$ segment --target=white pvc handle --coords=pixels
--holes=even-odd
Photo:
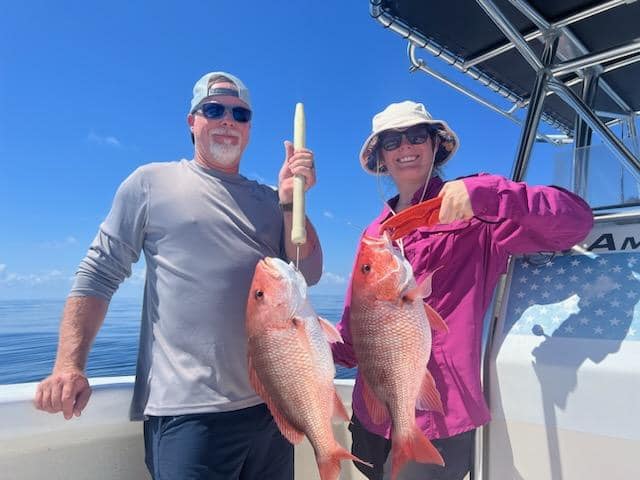
[[[305,208],[305,197],[304,193],[305,181],[305,177],[301,175],[295,175],[293,181],[293,210],[291,240],[293,244],[302,245],[306,243]],[[306,122],[305,118],[304,107],[302,103],[297,103],[296,106],[294,120],[294,150],[305,148],[306,140]]]

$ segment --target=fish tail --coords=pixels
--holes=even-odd
[[[369,463],[361,460],[339,445],[336,445],[336,448],[328,455],[322,458],[317,458],[320,476],[321,480],[337,480],[339,477],[341,469],[341,460],[350,460],[359,462],[371,467],[372,465]]]
[[[403,437],[395,435],[392,440],[392,474],[391,478],[395,480],[401,469],[408,461],[412,460],[421,463],[425,463],[436,464],[444,466],[444,461],[439,452],[418,427],[414,426],[413,430],[409,436]]]

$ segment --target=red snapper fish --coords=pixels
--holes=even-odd
[[[307,285],[301,273],[280,259],[269,257],[257,263],[248,299],[246,318],[246,329],[248,337],[248,352],[249,374],[251,385],[265,402],[281,432],[293,444],[298,444],[305,434],[313,447],[322,480],[336,480],[340,473],[340,459],[360,460],[338,444],[334,437],[331,422],[334,415],[348,421],[349,417],[335,390],[334,382],[335,368],[328,342],[341,342],[342,338],[333,325],[315,313],[307,298]]]
[[[431,276],[417,286],[410,263],[393,247],[389,234],[385,233],[379,239],[366,236],[362,240],[352,278],[352,294],[350,322],[353,343],[359,370],[364,380],[363,388],[365,405],[374,423],[381,424],[391,420],[392,428],[392,478],[396,478],[401,469],[409,460],[444,465],[444,461],[438,451],[417,426],[415,419],[415,409],[443,412],[441,399],[427,366],[430,356],[432,339],[431,328],[447,331],[447,327],[440,315],[422,300],[431,294]]]

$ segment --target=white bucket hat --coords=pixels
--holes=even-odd
[[[426,110],[423,104],[407,100],[399,103],[392,103],[372,118],[372,132],[363,144],[360,154],[360,164],[366,172],[372,174],[388,174],[385,166],[378,162],[378,147],[379,135],[386,130],[403,129],[420,124],[428,124],[440,139],[440,145],[435,157],[435,166],[442,166],[452,157],[459,145],[459,139],[453,130],[442,120],[434,120],[430,113]]]

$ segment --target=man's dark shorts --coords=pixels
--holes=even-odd
[[[290,480],[294,479],[294,448],[280,433],[266,406],[262,404],[257,406],[231,412],[226,412],[157,417],[150,417],[144,422],[145,462],[154,480],[242,480],[259,479]]]
[[[449,438],[431,440],[442,456],[445,462],[445,466],[420,464],[413,462],[408,463],[401,472],[401,478],[403,473],[409,477],[423,478],[427,480],[462,480],[471,469],[473,464],[475,429]],[[349,427],[352,434],[352,453],[362,460],[372,464],[373,468],[354,462],[355,466],[370,480],[383,480],[383,467],[391,449],[391,441],[385,438],[372,433],[365,429],[356,417],[352,415],[352,422]]]

